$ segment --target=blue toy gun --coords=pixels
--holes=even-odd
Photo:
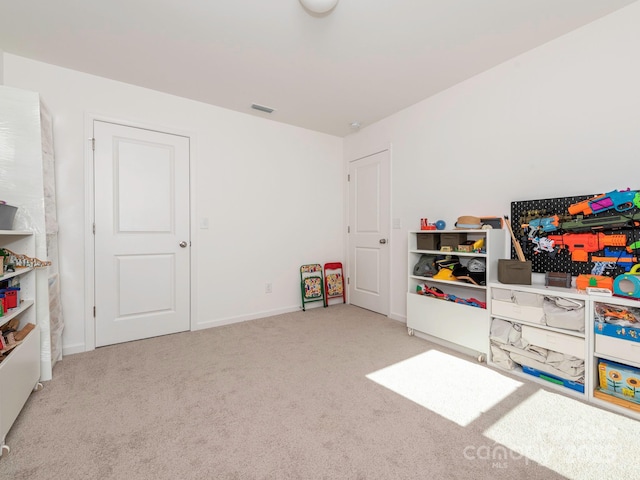
[[[533,219],[526,225],[529,229],[528,233],[529,239],[537,235],[535,234],[542,232],[547,233],[557,231],[560,225],[560,220],[557,214],[553,216],[541,218]]]
[[[573,204],[568,207],[568,211],[572,216],[581,213],[587,215],[600,213],[612,209],[621,212],[634,208],[638,191],[627,188],[626,190],[616,190],[590,198],[586,200]]]
[[[637,258],[633,254],[623,250],[615,250],[608,248],[604,248],[604,256],[601,257],[597,256],[592,256],[590,261],[597,263],[604,263],[611,264],[613,267],[620,266],[627,272],[629,272],[637,261]]]

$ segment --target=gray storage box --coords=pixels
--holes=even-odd
[[[505,284],[510,284],[531,285],[532,275],[532,268],[531,261],[522,262],[518,260],[504,259],[498,259],[498,281]]]
[[[17,211],[17,207],[5,204],[0,203],[0,230],[13,230],[13,223],[15,215]]]
[[[417,247],[420,250],[439,250],[440,246],[440,233],[419,233],[416,235]]]
[[[458,245],[463,244],[467,239],[467,233],[442,233],[441,236],[441,246],[448,246],[453,248],[454,250],[457,249]]]

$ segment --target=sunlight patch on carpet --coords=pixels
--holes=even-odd
[[[461,359],[436,350],[431,350],[367,375],[367,378],[444,417],[462,426],[467,425],[519,388],[522,384],[474,362]]]
[[[603,410],[557,394],[540,390],[512,410],[484,432],[488,438],[572,480],[628,478],[636,476],[636,470],[637,446],[640,439],[640,423],[627,417]]]

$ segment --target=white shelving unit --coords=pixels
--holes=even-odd
[[[595,397],[598,390],[599,380],[598,364],[599,360],[612,361],[625,366],[640,369],[640,342],[608,337],[595,333],[596,318],[595,311],[597,304],[606,304],[621,307],[629,307],[640,308],[640,301],[618,297],[598,297],[592,299],[592,307],[590,313],[591,323],[590,350],[592,354],[590,360],[592,388],[590,388],[590,400],[596,405],[640,419],[640,404],[638,404],[637,411],[614,403],[616,399],[609,396],[605,396],[608,400]]]
[[[34,250],[30,255],[44,261],[53,261],[52,267],[39,268],[33,273],[37,287],[33,297],[37,306],[36,319],[41,335],[41,358],[40,375],[41,381],[52,380],[52,367],[62,354],[61,342],[63,323],[61,308],[51,308],[60,306],[60,284],[57,272],[57,223],[55,219],[55,184],[53,176],[53,155],[52,120],[38,93],[0,85],[0,144],[12,145],[10,149],[0,149],[0,176],[3,180],[1,200],[17,208],[13,225],[14,230],[29,231],[34,239]]]
[[[487,287],[461,281],[449,281],[413,275],[413,268],[423,254],[444,255],[456,255],[464,266],[472,258],[481,258],[485,260],[486,268],[486,283],[497,281],[497,259],[507,258],[508,252],[507,231],[500,229],[490,230],[456,230],[448,231],[431,230],[411,231],[408,235],[408,281],[407,304],[407,327],[410,335],[414,334],[435,342],[481,358],[488,353],[489,314],[487,309],[472,306],[417,294],[416,287],[421,284],[437,287],[446,294],[466,299],[471,298],[487,302]],[[448,252],[441,251],[438,246],[443,236],[462,235],[468,240],[484,239],[484,253]],[[432,237],[427,243],[433,248],[425,249],[418,248],[420,236]]]
[[[36,305],[36,273],[33,268],[17,268],[15,272],[8,272],[0,277],[0,281],[10,280],[14,284],[20,283],[20,302],[17,307],[8,311],[4,316],[0,317],[0,327],[4,325],[16,317],[20,319],[19,330],[29,323],[36,324],[36,328],[31,331],[22,342],[5,355],[0,364],[0,434],[1,446],[0,455],[9,451],[9,447],[5,443],[5,438],[32,391],[40,386],[39,382],[41,373],[40,344],[40,328],[37,324]],[[35,252],[35,238],[32,232],[26,231],[0,230],[0,247],[9,249],[14,252],[33,256]]]
[[[583,291],[557,287],[547,287],[543,285],[509,285],[496,282],[489,285],[490,292],[497,289],[541,295],[552,298],[556,297],[583,301],[585,305],[584,312],[584,332],[553,327],[530,320],[533,316],[529,307],[515,307],[511,315],[505,315],[505,311],[498,301],[490,301],[491,317],[513,322],[542,332],[554,341],[553,349],[562,353],[576,354],[579,349],[582,355],[576,355],[585,360],[584,393],[580,392],[569,386],[552,383],[524,372],[519,368],[507,371],[513,374],[569,395],[575,396],[600,407],[640,420],[640,404],[634,409],[616,404],[614,399],[606,400],[595,396],[599,384],[598,367],[599,359],[608,360],[624,365],[640,369],[640,343],[616,338],[613,343],[606,337],[603,343],[601,335],[595,333],[595,309],[597,304],[606,304],[615,306],[640,308],[640,301],[626,298],[590,295]],[[491,351],[487,363],[496,368],[503,369],[493,361]]]
[[[589,347],[589,325],[590,299],[587,294],[578,290],[540,285],[510,285],[495,282],[490,284],[491,295],[500,298],[505,293],[510,293],[515,298],[523,294],[530,298],[540,299],[540,306],[522,305],[515,300],[511,303],[507,301],[492,298],[489,304],[491,319],[500,319],[522,327],[522,337],[532,344],[580,359],[584,362],[584,385],[569,378],[564,378],[556,372],[534,367],[530,364],[526,366],[534,369],[543,376],[539,377],[524,372],[522,366],[518,364],[510,372],[532,381],[556,388],[570,395],[587,399],[589,388],[587,380],[591,374]],[[570,329],[550,326],[545,323],[542,302],[544,298],[551,299],[567,299],[583,304],[579,317],[580,327]],[[494,349],[500,347],[495,343],[488,357],[488,364],[497,368],[503,368],[494,361]],[[556,377],[561,377],[562,386]],[[554,379],[555,383],[551,381],[545,379]],[[502,295],[496,295],[498,291]]]

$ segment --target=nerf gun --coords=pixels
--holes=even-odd
[[[575,219],[560,223],[560,228],[567,231],[574,231],[595,230],[619,228],[637,224],[640,219],[640,211],[633,214],[617,215],[612,215],[597,217],[588,217],[586,218],[582,215],[577,215]]]
[[[560,225],[560,219],[558,215],[547,217],[534,219],[530,220],[528,224],[521,226],[524,227],[528,227],[528,234],[529,240],[536,236],[537,233],[542,232],[547,233],[557,231]]]
[[[570,253],[573,261],[588,262],[588,253],[601,251],[606,246],[626,246],[627,238],[625,234],[615,235],[606,235],[603,233],[583,233],[579,234],[550,235],[546,237],[553,242],[555,247],[556,245],[560,249],[567,248]]]
[[[638,201],[636,197],[639,192],[628,188],[625,190],[615,190],[604,194],[598,195],[589,199],[573,204],[568,207],[568,212],[572,215],[582,214],[589,215],[596,213],[600,213],[612,209],[621,212],[628,210],[634,207],[634,202]]]
[[[630,271],[633,266],[633,264],[637,263],[637,258],[630,253],[625,250],[618,251],[609,248],[605,248],[603,257],[592,256],[590,261],[597,263],[609,263],[615,266],[619,265],[619,266],[623,267],[626,272]]]
[[[578,232],[582,231],[610,229],[626,227],[630,225],[637,225],[640,221],[640,211],[632,214],[611,215],[587,217],[581,214],[572,219],[565,220],[557,215],[541,218],[531,219],[528,224],[523,224],[522,227],[528,227],[528,236],[530,240],[540,233],[548,233],[556,231],[560,229],[571,232]]]

